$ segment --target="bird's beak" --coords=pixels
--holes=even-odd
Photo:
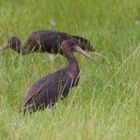
[[[75,51],[76,51],[88,58],[93,61],[95,61],[95,59],[93,58],[87,53],[78,46],[75,47]]]
[[[4,45],[0,48],[0,52],[1,52],[9,48],[9,47],[8,43],[4,43]]]

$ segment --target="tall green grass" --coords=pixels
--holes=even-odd
[[[80,82],[79,85],[71,90],[68,97],[64,100],[57,103],[53,109],[47,109],[29,115],[25,117],[18,113],[18,110],[22,100],[33,83],[42,77],[48,74],[56,71],[66,66],[66,61],[62,56],[57,55],[54,63],[51,63],[48,58],[47,54],[34,54],[26,56],[22,56],[11,50],[8,50],[0,54],[0,139],[3,140],[60,140],[114,140],[140,140],[140,64],[140,0],[108,0],[104,1],[96,0],[79,0],[75,1],[53,0],[43,0],[39,1],[29,0],[0,0],[0,44],[2,45],[8,36],[14,35],[19,37],[24,42],[29,34],[34,30],[47,29],[51,29],[50,22],[53,19],[57,24],[55,30],[64,31],[75,35],[79,35],[89,39],[94,45],[95,49],[105,55],[107,59],[97,58],[96,64],[79,55],[80,54],[75,54],[78,61],[81,72]],[[94,56],[91,52],[90,54]]]

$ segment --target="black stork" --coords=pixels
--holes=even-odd
[[[63,99],[68,95],[69,91],[72,87],[77,85],[79,80],[80,72],[78,64],[75,57],[74,56],[73,51],[77,51],[86,57],[92,60],[95,60],[83,50],[79,47],[79,44],[76,39],[67,39],[69,40],[65,40],[61,45],[63,55],[67,58],[68,62],[68,66],[65,68],[54,73],[48,75],[44,77],[35,83],[28,92],[22,103],[21,107],[24,112],[24,114],[27,112],[34,112],[40,109],[43,109],[49,106],[53,106],[59,99]]]
[[[9,38],[0,49],[0,53],[1,52],[9,48],[10,48],[16,51],[21,54],[29,54],[35,52],[46,52],[55,54],[60,52],[62,55],[62,50],[60,49],[61,43],[65,40],[73,38],[77,39],[79,42],[80,46],[83,50],[94,51],[94,49],[91,44],[88,40],[82,37],[78,36],[70,35],[66,33],[57,31],[49,30],[39,30],[41,31],[36,31],[32,33],[28,37],[24,45],[22,45],[20,39],[16,37],[9,37]]]

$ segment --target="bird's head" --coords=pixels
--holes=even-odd
[[[72,51],[76,51],[88,58],[92,60],[94,60],[89,54],[82,49],[81,48],[81,47],[78,40],[74,38],[70,39],[68,39],[62,42],[62,43],[61,47],[64,55],[65,55],[70,52]]]
[[[9,37],[8,39],[3,45],[0,49],[0,51],[3,51],[9,48],[11,48],[15,50],[17,50],[20,46],[21,42],[20,41],[17,37]]]

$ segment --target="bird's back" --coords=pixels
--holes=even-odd
[[[62,54],[62,49],[61,51],[60,47],[63,41],[69,39],[73,38],[77,39],[77,42],[80,47],[85,50],[92,51],[94,51],[94,48],[93,47],[88,40],[82,37],[78,36],[71,35],[64,32],[55,31],[51,30],[39,30],[34,32],[28,37],[26,42],[25,45],[27,48],[27,52],[44,52],[53,53],[55,54],[59,52]]]
[[[63,41],[64,40],[65,40],[71,37],[71,36],[65,33],[51,30],[39,30],[41,31],[36,31],[34,32],[27,38],[26,45],[28,48],[29,50],[30,48],[30,52],[33,51],[39,51],[40,49],[40,52],[46,52],[53,53],[51,52],[56,53],[59,51],[61,44]]]
[[[70,77],[70,76],[65,70],[61,70],[61,71],[56,72],[45,77],[41,79],[34,84],[29,91],[27,95],[23,101],[22,106],[23,109],[24,107],[24,110],[30,110],[35,111],[43,107],[43,108],[48,106],[49,105],[54,105],[54,103],[58,101],[58,100],[63,98],[67,96],[68,93],[72,86],[73,86],[78,83],[79,77],[78,79]]]

